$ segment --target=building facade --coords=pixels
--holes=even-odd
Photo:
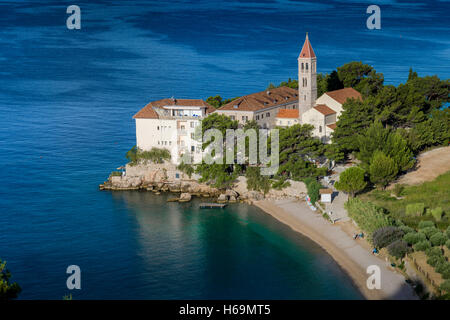
[[[133,116],[136,122],[136,144],[139,149],[146,151],[156,148],[164,148],[169,150],[171,154],[171,161],[179,165],[182,156],[186,156],[191,163],[200,162],[202,158],[202,154],[201,141],[197,141],[195,134],[201,120],[210,113],[214,111],[213,107],[202,100],[198,99],[177,99],[171,98],[151,102]]]
[[[272,128],[276,126],[276,117],[280,109],[298,109],[298,91],[288,87],[279,87],[255,93],[238,98],[223,106],[216,110],[217,113],[226,115],[232,119],[238,121],[241,126],[252,120],[256,121],[261,128]]]

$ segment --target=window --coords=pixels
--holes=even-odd
[[[192,140],[193,138],[194,140],[194,133],[191,133],[190,135]]]
[[[167,145],[167,141],[165,141],[164,144]]]
[[[307,78],[305,78],[305,86],[309,85],[307,83]]]
[[[261,114],[261,119],[265,118],[264,117],[264,114]]]
[[[270,117],[270,113],[268,111],[266,114],[266,117]]]
[[[191,152],[195,152],[195,146],[191,146]]]
[[[180,174],[178,173],[176,173],[175,176],[176,179],[179,179],[180,178]]]
[[[235,116],[231,115],[233,116],[230,116],[231,121],[232,120],[235,120]]]
[[[306,95],[304,95],[304,101],[306,101]]]
[[[191,122],[190,125],[191,128],[195,128],[195,123],[193,122]]]
[[[308,71],[308,63],[306,63],[306,71]]]
[[[158,145],[160,145],[160,141],[158,141]]]
[[[169,147],[171,145],[171,141],[169,141]]]
[[[258,119],[260,118],[258,114],[256,117],[256,120],[260,120]]]
[[[319,133],[322,133],[322,126],[319,126]]]
[[[304,71],[304,63],[301,63],[301,70]]]
[[[160,130],[160,128],[161,127],[157,126],[157,130]]]
[[[185,130],[185,126],[183,125],[181,125],[181,130]]]
[[[290,121],[287,121],[287,124],[290,125]]]

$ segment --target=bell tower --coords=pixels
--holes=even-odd
[[[310,109],[315,106],[315,104],[317,97],[317,59],[313,49],[309,41],[308,34],[306,32],[306,38],[304,43],[300,54],[298,58],[298,71],[299,109],[300,119],[302,118],[302,114]]]

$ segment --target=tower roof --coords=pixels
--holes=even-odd
[[[306,34],[306,38],[300,54],[299,57],[300,58],[315,58],[316,56],[312,47],[309,41],[308,34],[307,32]]]

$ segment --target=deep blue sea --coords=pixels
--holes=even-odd
[[[448,79],[450,72],[449,1],[373,1],[381,7],[381,30],[368,30],[366,8],[372,1],[290,1],[286,0],[212,1],[76,1],[0,1],[0,258],[6,260],[15,280],[22,286],[21,299],[59,299],[71,292],[76,299],[236,298],[317,299],[357,299],[362,298],[348,278],[327,254],[313,243],[254,207],[233,204],[224,210],[197,210],[198,201],[186,204],[166,203],[165,197],[143,192],[99,192],[98,185],[117,167],[125,163],[124,153],[135,144],[133,114],[151,100],[174,96],[180,98],[204,98],[216,94],[232,97],[263,90],[268,84],[296,77],[297,58],[307,31],[317,56],[319,72],[329,72],[348,61],[361,60],[385,75],[386,83],[395,84],[405,81],[411,66],[421,75],[435,75]],[[66,267],[73,264],[80,265],[82,289],[70,292],[66,287]],[[66,7],[75,3],[81,7],[81,30],[67,30]]]

